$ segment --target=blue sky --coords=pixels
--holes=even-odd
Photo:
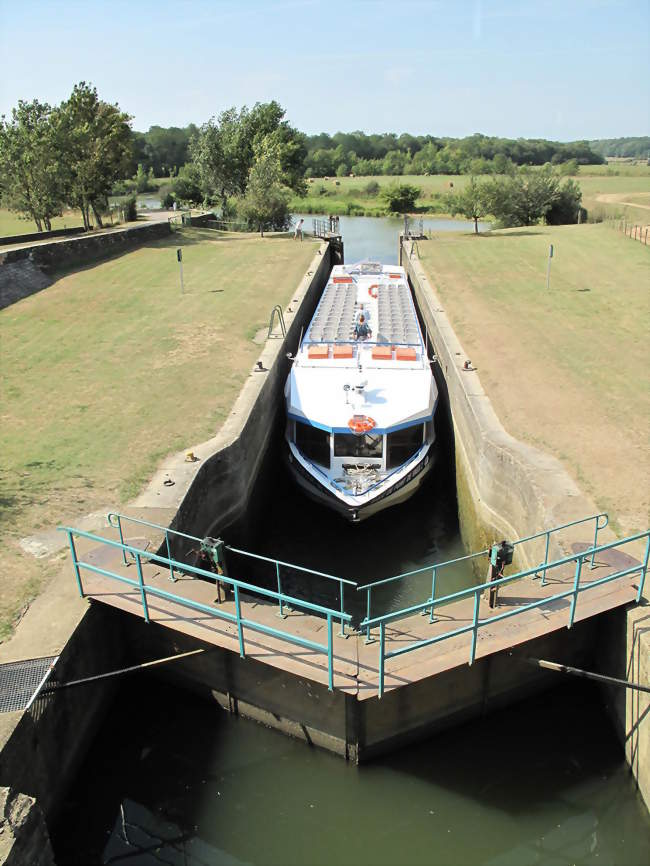
[[[67,97],[75,81],[91,81],[105,100],[117,103],[134,117],[134,129],[204,122],[227,107],[277,99],[285,109],[291,123],[307,133],[361,130],[461,136],[477,132],[507,136],[541,137],[563,140],[649,134],[650,8],[648,0],[406,0],[402,2],[294,0],[211,0],[129,0],[0,0],[0,53],[4,61],[0,89],[0,113],[8,113],[21,97],[56,103]]]

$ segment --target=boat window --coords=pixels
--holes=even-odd
[[[304,423],[297,421],[295,423],[295,443],[298,448],[306,458],[326,468],[330,468],[330,435],[328,432]]]
[[[381,459],[383,454],[383,435],[367,433],[362,435],[350,434],[340,434],[336,433],[334,437],[334,448],[335,456],[340,457],[350,457],[377,458]]]
[[[401,465],[411,458],[423,444],[423,429],[424,425],[419,424],[387,434],[388,451],[387,454],[387,469],[393,469]]]

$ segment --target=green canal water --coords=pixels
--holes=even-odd
[[[650,860],[650,823],[595,689],[580,682],[569,682],[538,697],[360,767],[248,721],[232,717],[218,707],[153,680],[135,677],[123,686],[68,799],[54,840],[57,864],[177,864],[185,866],[252,864],[281,866],[431,864],[488,864],[492,866],[591,864],[646,866]]]

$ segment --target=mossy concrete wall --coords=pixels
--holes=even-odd
[[[406,269],[424,322],[437,357],[436,373],[444,383],[453,422],[458,501],[462,536],[469,549],[482,549],[493,540],[524,537],[598,512],[597,507],[578,487],[558,460],[516,440],[505,431],[480,383],[479,372],[464,370],[464,362],[470,356],[461,344],[419,258],[417,246],[409,241],[400,241],[400,262]],[[616,610],[598,620],[597,638],[594,642],[595,657],[600,672],[650,685],[650,617],[647,606],[650,587],[647,581],[643,606]],[[650,695],[618,688],[605,690],[607,705],[646,804],[650,804]],[[549,557],[556,558],[571,554],[573,542],[585,540],[585,530],[578,527],[552,539]],[[517,566],[528,569],[543,560],[542,541],[535,549],[528,545],[528,552],[517,548]],[[608,528],[598,536],[602,544],[616,538]],[[644,551],[639,547],[638,553],[640,560]]]

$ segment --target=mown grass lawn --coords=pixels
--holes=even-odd
[[[439,235],[432,241],[419,243],[421,257],[431,280],[506,429],[515,436],[558,456],[586,492],[613,518],[615,528],[627,534],[649,528],[650,463],[648,433],[650,418],[650,291],[650,248],[629,239],[604,224],[506,230],[485,235]],[[550,291],[545,290],[549,244],[554,246]]]
[[[51,287],[0,312],[2,416],[0,431],[3,500],[0,518],[5,568],[0,597],[0,634],[6,634],[17,609],[34,589],[47,564],[24,555],[17,546],[20,538],[110,504],[117,506],[136,494],[163,455],[214,435],[229,411],[258,354],[251,337],[267,323],[274,304],[287,304],[317,249],[314,242],[295,243],[291,238],[248,235],[218,235],[207,230],[189,229],[97,265],[59,276]],[[185,293],[181,295],[176,247],[183,247]]]

